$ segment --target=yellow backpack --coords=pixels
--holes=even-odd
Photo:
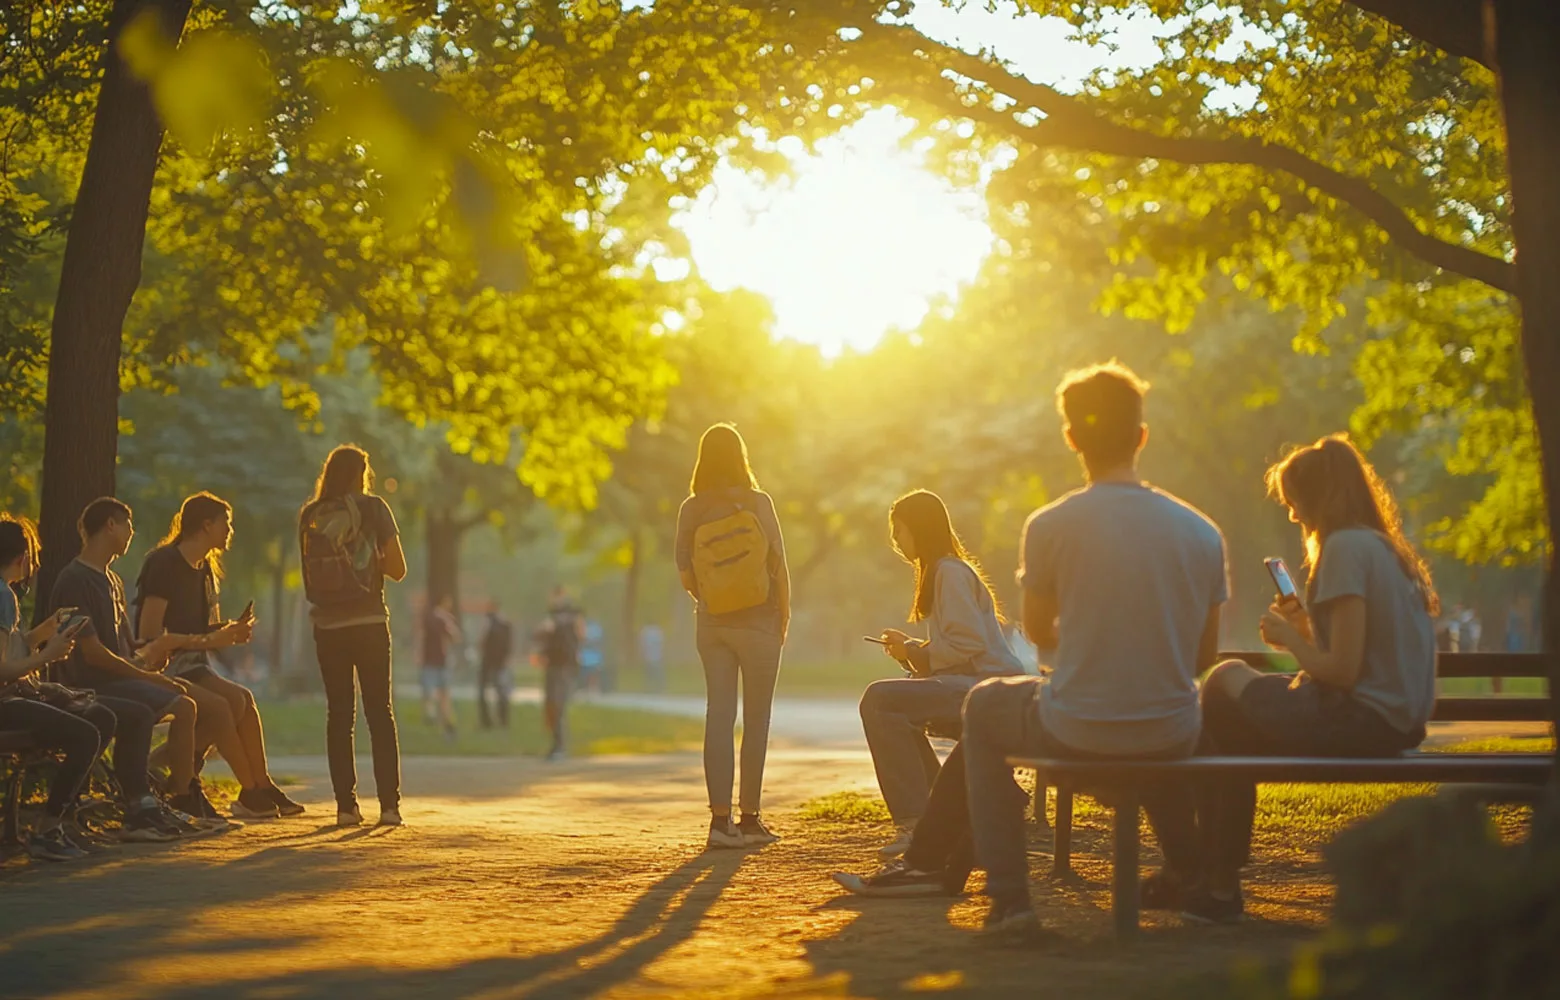
[[[770,577],[768,565],[769,542],[755,513],[738,504],[733,512],[702,524],[695,530],[693,541],[693,571],[700,597],[707,613],[719,615],[764,605],[769,599]]]

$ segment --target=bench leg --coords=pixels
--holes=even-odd
[[[1113,875],[1112,908],[1116,935],[1119,940],[1126,940],[1136,935],[1139,929],[1139,801],[1136,789],[1122,788],[1116,805],[1113,832]]]
[[[1041,830],[1051,829],[1047,814],[1047,793],[1048,787],[1037,773],[1036,783],[1032,798],[1032,809],[1036,824]]]
[[[1053,876],[1061,876],[1071,873],[1070,857],[1073,821],[1073,792],[1070,786],[1058,781],[1057,788],[1053,851]]]
[[[18,758],[14,761],[3,809],[3,816],[0,816],[0,846],[15,847],[20,845],[19,826],[19,814],[24,785],[26,766],[24,761]]]

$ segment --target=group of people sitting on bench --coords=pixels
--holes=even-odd
[[[1267,472],[1267,489],[1300,527],[1306,553],[1304,593],[1277,598],[1259,621],[1263,640],[1297,660],[1296,674],[1264,674],[1239,661],[1217,662],[1221,607],[1229,597],[1224,539],[1217,526],[1193,506],[1140,480],[1137,459],[1149,437],[1142,410],[1147,384],[1113,361],[1067,375],[1057,393],[1067,444],[1081,456],[1088,484],[1033,513],[1024,527],[1018,571],[1024,631],[1051,667],[1047,676],[1025,676],[1002,633],[1000,606],[976,562],[965,551],[939,498],[920,490],[895,503],[890,520],[894,547],[916,570],[911,620],[928,622],[928,640],[886,629],[877,640],[911,676],[870,684],[860,703],[863,724],[883,795],[899,833],[880,853],[888,862],[870,875],[836,873],[834,879],[854,893],[881,896],[959,894],[975,866],[987,871],[988,933],[1027,934],[1038,925],[1030,899],[1023,813],[1028,800],[1007,761],[1013,756],[1085,759],[1175,759],[1201,754],[1380,757],[1418,746],[1435,703],[1435,593],[1426,563],[1404,537],[1396,502],[1363,455],[1341,434],[1294,450]],[[1239,875],[1248,858],[1256,805],[1255,785],[1237,780],[1192,787],[1161,787],[1142,794],[1165,864],[1141,886],[1141,904],[1205,923],[1237,921],[1244,914]],[[962,735],[940,767],[927,732]]]
[[[300,814],[304,809],[280,790],[269,775],[261,720],[251,691],[217,673],[209,653],[251,640],[252,610],[232,621],[222,620],[218,600],[221,556],[232,534],[230,505],[209,493],[197,493],[184,501],[165,539],[145,557],[137,582],[134,619],[114,564],[127,550],[135,532],[131,507],[110,496],[91,501],[78,516],[81,551],[55,578],[37,628],[21,630],[18,591],[26,592],[38,568],[39,542],[30,520],[0,514],[0,564],[7,586],[0,588],[0,628],[5,634],[5,652],[0,661],[0,730],[27,732],[40,748],[60,752],[64,760],[51,781],[43,819],[27,840],[30,855],[47,860],[67,860],[91,853],[96,844],[88,826],[75,810],[94,762],[112,744],[113,770],[124,813],[120,839],[144,842],[166,841],[224,830],[231,824],[208,800],[199,774],[209,749],[217,749],[242,787],[229,812],[239,820]],[[162,796],[152,793],[150,770],[159,763],[168,772]],[[167,739],[151,761],[153,729],[162,720],[168,723]],[[58,683],[41,680],[45,668],[53,666]]]
[[[25,596],[39,568],[38,532],[26,517],[0,516],[0,732],[27,734],[36,748],[59,757],[41,819],[27,839],[28,852],[36,858],[63,862],[101,849],[102,833],[79,808],[96,761],[112,745],[112,789],[123,817],[116,834],[122,841],[163,842],[232,829],[238,821],[298,815],[306,811],[279,788],[269,772],[263,726],[253,693],[217,672],[212,652],[251,641],[255,622],[252,602],[234,619],[224,619],[220,603],[221,559],[232,539],[232,507],[209,492],[184,499],[165,538],[143,559],[132,605],[113,564],[128,551],[135,532],[131,507],[113,496],[93,500],[79,514],[80,553],[57,574],[30,631],[21,629],[19,596]],[[300,513],[305,582],[327,700],[326,740],[339,826],[360,825],[353,743],[355,704],[360,690],[372,739],[381,826],[401,824],[399,749],[392,709],[390,645],[383,581],[404,579],[406,568],[394,518],[384,501],[372,493],[372,470],[362,449],[343,444],[327,457],[313,496]],[[224,758],[241,788],[226,817],[209,801],[200,774],[212,749]],[[167,721],[167,740],[152,752],[154,726]]]

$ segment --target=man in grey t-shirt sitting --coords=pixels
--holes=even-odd
[[[975,687],[964,706],[964,747],[971,824],[978,862],[988,872],[987,887],[992,903],[984,928],[1003,933],[1028,931],[1037,922],[1030,904],[1022,816],[1025,800],[1005,759],[1011,755],[1104,758],[1177,758],[1193,753],[1201,730],[1196,675],[1216,660],[1220,607],[1228,597],[1224,543],[1218,528],[1199,511],[1138,479],[1136,459],[1148,436],[1141,412],[1147,386],[1123,365],[1112,362],[1068,374],[1057,389],[1067,443],[1081,456],[1088,484],[1031,515],[1024,531],[1019,571],[1025,633],[1040,650],[1051,650],[1052,676],[994,678]],[[1171,873],[1194,876],[1198,867],[1195,815],[1188,795],[1167,789],[1144,800]]]

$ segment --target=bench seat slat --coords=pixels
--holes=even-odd
[[[1010,765],[1034,769],[1053,781],[1061,778],[1074,785],[1148,784],[1157,779],[1216,776],[1244,778],[1261,783],[1314,782],[1360,783],[1477,783],[1542,784],[1550,778],[1554,758],[1548,754],[1414,753],[1394,758],[1375,759],[1283,757],[1196,757],[1173,761],[1088,761],[1011,757]]]
[[[1435,702],[1432,721],[1548,722],[1551,718],[1548,698],[1513,696],[1482,696],[1460,697],[1439,697]]]
[[[1535,653],[1514,653],[1480,652],[1458,653],[1440,652],[1437,656],[1437,677],[1444,678],[1542,678],[1547,676],[1543,655]],[[1293,659],[1268,651],[1247,651],[1224,651],[1218,654],[1220,659],[1239,659],[1260,670],[1276,670],[1287,663],[1292,670]]]

